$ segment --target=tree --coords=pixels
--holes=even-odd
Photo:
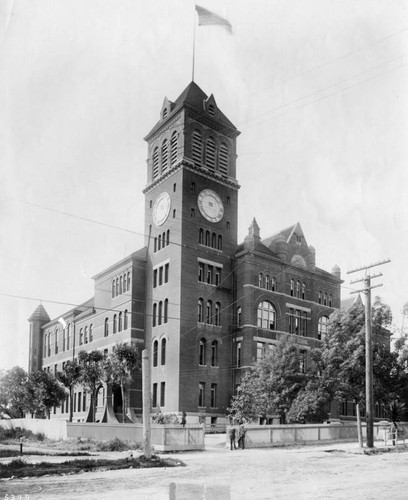
[[[89,352],[80,351],[78,355],[79,364],[81,369],[81,374],[80,381],[83,385],[85,390],[91,395],[91,407],[89,413],[92,422],[95,422],[96,410],[96,397],[102,381],[103,379],[103,355],[100,351],[94,350]]]
[[[252,420],[257,417],[267,418],[272,415],[280,414],[283,421],[300,391],[305,388],[309,378],[301,369],[301,356],[299,347],[293,337],[289,335],[282,335],[275,349],[262,360],[258,361],[242,379],[237,395],[233,397],[229,412],[236,420]]]
[[[58,382],[56,378],[45,371],[41,370],[31,373],[29,376],[27,386],[27,393],[32,396],[27,399],[30,405],[26,407],[31,413],[35,413],[35,410],[44,412],[49,419],[50,417],[50,412],[52,407],[59,407],[62,401],[64,401],[66,396],[65,391]]]
[[[69,418],[69,422],[72,422],[73,418],[73,393],[75,385],[78,383],[81,377],[81,368],[76,360],[69,360],[64,364],[62,371],[58,371],[56,375],[57,379],[61,383],[67,388],[69,392],[70,410]]]
[[[24,413],[26,410],[26,386],[28,378],[27,372],[23,368],[16,366],[11,369],[0,373],[0,411],[8,415],[12,418],[20,418],[24,417]]]
[[[140,351],[137,345],[118,344],[113,347],[113,351],[110,357],[112,378],[113,382],[121,386],[122,402],[122,421],[124,424],[127,410],[127,404],[125,394],[126,387],[130,384],[136,373],[141,367],[141,358]]]

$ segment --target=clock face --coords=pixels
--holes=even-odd
[[[154,224],[158,227],[164,224],[165,220],[166,221],[170,211],[171,204],[170,195],[166,192],[162,192],[157,198],[154,204],[153,209],[153,220]]]
[[[219,222],[223,218],[224,212],[224,207],[222,202],[218,194],[211,190],[205,188],[198,196],[198,206],[201,213],[207,220],[214,223]]]

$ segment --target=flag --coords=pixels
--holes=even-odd
[[[232,30],[232,26],[228,20],[200,6],[196,5],[195,7],[198,14],[198,18],[199,22],[198,23],[200,26],[205,25],[218,25],[222,26],[227,29],[231,34]]]
[[[65,329],[67,325],[67,324],[64,319],[63,317],[60,317],[58,321],[63,327]]]

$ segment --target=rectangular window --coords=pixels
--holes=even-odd
[[[159,285],[160,287],[163,283],[163,267],[160,267],[159,270]]]
[[[160,402],[160,406],[163,407],[165,406],[165,382],[161,382]]]
[[[199,384],[199,391],[198,406],[200,407],[204,407],[205,405],[205,383],[201,382]]]
[[[211,391],[210,404],[211,408],[216,408],[217,406],[217,384],[213,383],[212,385],[211,383]]]
[[[212,284],[213,280],[213,266],[209,265],[208,265],[207,272],[207,282],[208,284]]]
[[[302,310],[301,328],[301,332],[303,336],[307,336],[307,312],[303,311]]]
[[[236,347],[236,359],[237,367],[240,367],[241,365],[241,341],[238,341]]]
[[[199,264],[198,273],[198,280],[199,282],[203,282],[204,280],[204,264],[200,262]]]
[[[260,342],[257,342],[257,348],[256,359],[257,361],[261,361],[264,357],[265,350],[265,346],[264,343]]]
[[[83,411],[86,411],[86,394],[84,391],[83,396]]]
[[[165,264],[165,271],[164,278],[164,282],[167,283],[169,279],[169,264],[167,264],[169,263]]]
[[[221,268],[216,267],[215,270],[215,285],[218,286],[220,285],[221,279]]]
[[[292,308],[289,309],[288,324],[288,329],[289,333],[294,333],[294,309]]]
[[[81,412],[81,397],[82,393],[80,391],[78,394],[78,412]]]
[[[157,407],[157,383],[155,383],[153,384],[152,403],[152,407]]]
[[[156,288],[157,286],[157,269],[154,269],[153,274],[153,287]]]

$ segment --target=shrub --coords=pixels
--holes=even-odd
[[[115,438],[111,440],[106,442],[101,442],[97,444],[97,450],[100,451],[121,451],[128,450],[130,447],[129,443],[123,441],[118,438]]]
[[[159,424],[178,424],[180,423],[178,418],[176,414],[174,413],[164,413],[160,412],[155,414],[152,417],[152,423]]]

